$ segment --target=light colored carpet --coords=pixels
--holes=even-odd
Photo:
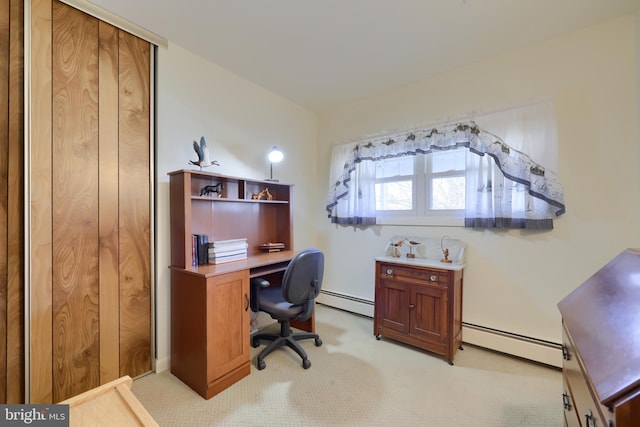
[[[453,367],[438,356],[384,338],[379,341],[373,337],[373,320],[318,304],[316,311],[316,328],[323,341],[322,347],[315,347],[312,339],[303,343],[312,363],[308,370],[303,369],[298,356],[289,349],[276,351],[265,359],[267,366],[262,372],[255,368],[255,357],[263,346],[252,350],[252,371],[250,375],[209,400],[205,400],[167,371],[134,380],[132,391],[161,426],[366,426],[501,427],[558,427],[563,425],[561,371],[467,345],[463,351],[457,351]]]

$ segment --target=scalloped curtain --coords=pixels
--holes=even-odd
[[[566,212],[561,182],[557,174],[557,132],[553,105],[551,101],[475,117],[471,120],[395,133],[335,146],[332,152],[329,192],[326,207],[331,223],[354,225],[372,225],[376,223],[375,192],[375,162],[387,158],[411,155],[424,155],[434,151],[465,147],[472,155],[467,155],[466,178],[465,227],[547,230],[553,228],[553,219]]]

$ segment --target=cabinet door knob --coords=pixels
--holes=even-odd
[[[393,273],[393,269],[390,269],[390,268],[386,270],[386,274],[388,275],[392,275]]]
[[[415,305],[411,304],[409,306],[410,311],[411,309],[412,311],[415,307]]]
[[[437,275],[432,274],[429,278],[429,280],[433,282],[437,281]]]

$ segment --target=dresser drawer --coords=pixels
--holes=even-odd
[[[447,272],[413,267],[406,267],[395,264],[390,264],[380,263],[379,276],[382,278],[390,278],[401,281],[406,281],[412,283],[419,282],[444,285],[447,285],[449,281],[449,275]]]

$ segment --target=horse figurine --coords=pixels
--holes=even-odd
[[[269,191],[268,187],[258,193],[253,193],[251,197],[251,199],[256,200],[261,200],[266,197],[266,200],[273,200],[273,197]]]
[[[222,196],[222,189],[224,188],[224,184],[225,183],[221,182],[220,183],[213,185],[207,185],[200,190],[200,196],[209,195],[213,193],[213,194],[217,194],[218,198]]]

